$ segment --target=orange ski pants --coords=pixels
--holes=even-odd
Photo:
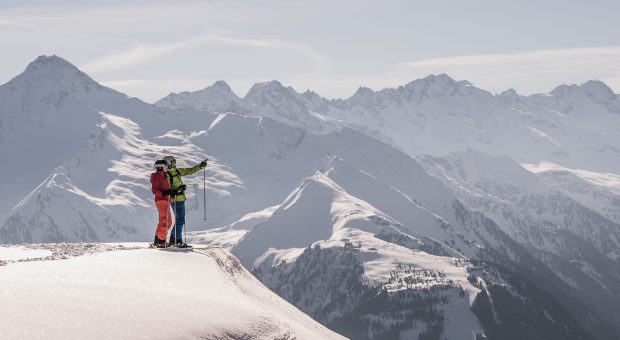
[[[172,219],[170,210],[170,206],[168,200],[159,200],[155,202],[157,208],[159,220],[156,230],[156,236],[161,240],[166,240],[167,233],[172,224]]]

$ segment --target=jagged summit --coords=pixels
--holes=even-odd
[[[585,92],[594,96],[600,97],[605,99],[612,100],[616,99],[616,95],[613,91],[608,85],[601,81],[597,80],[591,80],[582,84],[581,87]]]
[[[428,76],[422,79],[425,81],[430,82],[449,83],[456,83],[456,80],[444,73],[443,73],[435,75],[435,74],[428,75]]]
[[[458,82],[446,74],[442,73],[437,75],[433,74],[427,76],[423,78],[419,78],[412,81],[406,84],[405,88],[410,90],[415,89],[427,88],[436,87],[447,87],[458,86],[460,82]],[[466,83],[470,84],[469,82]]]
[[[501,101],[507,104],[514,104],[517,102],[521,101],[524,97],[519,94],[514,88],[510,88],[510,89],[504,91],[496,95],[497,98]]]
[[[49,56],[41,55],[28,65],[24,72],[20,75],[41,78],[40,80],[44,80],[51,77],[55,81],[65,80],[66,81],[81,81],[101,87],[100,85],[86,74],[78,69],[78,68],[66,60],[55,55]]]
[[[206,93],[214,95],[218,95],[222,96],[233,97],[236,99],[240,99],[226,82],[222,80],[218,80],[211,85],[198,92],[201,93]],[[187,92],[190,94],[192,92]]]
[[[258,96],[262,94],[269,93],[277,93],[299,95],[293,88],[289,86],[287,87],[283,86],[280,82],[276,80],[272,80],[267,82],[257,83],[252,86],[245,98],[250,98]]]
[[[277,80],[267,82],[259,83],[254,85],[243,99],[244,105],[250,108],[252,114],[260,116],[269,117],[274,119],[296,127],[302,127],[311,132],[316,133],[327,133],[332,131],[334,127],[326,118],[310,112],[310,108],[318,108],[325,104],[320,100],[313,102],[312,99],[304,96],[295,91],[291,86],[285,87]]]
[[[223,80],[219,80],[215,82],[214,83],[211,87],[223,89],[227,91],[231,91],[232,93],[232,90],[228,84]]]
[[[317,93],[309,89],[308,89],[302,93],[302,97],[303,96],[309,99],[325,99],[322,97]]]
[[[527,97],[528,101],[540,106],[548,107],[556,111],[568,114],[572,114],[576,117],[586,117],[600,113],[604,114],[609,113],[620,114],[620,99],[604,82],[597,80],[591,80],[581,84],[560,85],[553,89],[550,93],[542,94],[534,94]],[[605,127],[610,125],[604,124]]]
[[[162,101],[167,98],[171,98],[177,96],[184,96],[188,97],[197,95],[198,94],[210,93],[214,91],[221,93],[230,93],[234,94],[234,92],[228,84],[228,83],[223,80],[218,80],[212,84],[200,90],[196,91],[184,91],[177,93],[171,93],[164,98],[159,101]]]
[[[598,80],[591,80],[581,84],[561,85],[552,90],[550,94],[560,97],[565,97],[577,93],[582,93],[595,100],[615,100],[617,97],[613,90],[603,82]]]
[[[218,80],[211,85],[199,91],[191,92],[172,93],[156,102],[155,105],[177,109],[194,109],[211,112],[234,112],[243,113],[247,112],[243,105],[241,98],[235,94],[226,82],[222,80]]]
[[[74,69],[78,69],[75,66],[66,60],[56,55],[49,56],[42,55],[39,56],[32,62],[28,65],[27,69],[35,69],[39,67],[69,67]]]
[[[24,71],[5,84],[0,87],[0,96],[17,106],[22,106],[34,102],[43,101],[51,105],[59,105],[70,97],[78,98],[104,92],[108,95],[126,98],[126,96],[112,89],[103,86],[68,61],[55,55],[49,56],[42,55],[38,57],[28,65]]]
[[[519,95],[517,91],[513,88],[511,88],[509,89],[504,91],[499,94],[499,96],[512,96]]]
[[[375,92],[371,89],[367,87],[363,86],[360,86],[351,98],[364,97],[370,96],[374,94]]]

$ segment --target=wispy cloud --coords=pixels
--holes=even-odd
[[[170,44],[150,45],[143,44],[137,45],[125,51],[111,54],[105,56],[91,61],[81,65],[81,68],[87,72],[105,72],[139,64],[158,57],[192,45],[192,41],[184,41]]]
[[[59,29],[49,24],[48,18],[27,17],[19,12],[9,11],[0,11],[0,27],[4,26],[5,28],[20,31],[30,32],[55,36],[57,39],[59,36],[77,38],[81,36],[69,30]]]
[[[250,47],[255,48],[277,48],[290,50],[304,55],[312,59],[316,64],[319,69],[325,69],[330,65],[330,61],[312,48],[304,44],[284,41],[279,39],[246,39],[204,34],[177,42],[165,44],[143,44],[137,45],[125,51],[110,54],[83,64],[81,68],[88,72],[104,72],[123,68],[140,64],[158,57],[172,53],[185,48],[207,44],[212,44],[216,43]]]
[[[517,53],[501,54],[488,54],[470,55],[430,59],[421,60],[402,64],[402,65],[412,67],[478,67],[501,66],[514,64],[535,63],[562,63],[587,62],[593,59],[597,61],[610,62],[617,60],[620,55],[620,46],[613,46],[611,47],[583,48],[555,49],[549,49]]]
[[[293,50],[312,58],[321,68],[325,68],[331,65],[331,62],[325,57],[312,48],[304,44],[284,41],[280,39],[243,39],[218,36],[205,36],[204,39],[213,42],[218,42],[244,46],[275,48],[283,48]]]

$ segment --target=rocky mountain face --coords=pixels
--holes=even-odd
[[[495,96],[464,81],[455,81],[446,75],[430,76],[394,89],[375,91],[363,87],[346,100],[327,100],[310,91],[300,93],[275,81],[255,85],[245,98],[238,98],[223,81],[198,92],[173,94],[152,105],[101,86],[60,57],[39,57],[22,74],[0,88],[0,154],[19,166],[18,175],[9,176],[9,193],[0,204],[0,243],[38,242],[131,241],[152,239],[156,219],[148,180],[154,160],[173,154],[182,168],[209,159],[205,172],[183,178],[188,187],[187,222],[190,242],[225,246],[267,286],[319,322],[351,338],[478,339],[532,338],[615,339],[620,333],[614,311],[620,299],[618,196],[620,192],[618,163],[612,160],[620,148],[616,107],[618,102],[600,81],[561,87],[546,95],[522,96],[511,90]]]

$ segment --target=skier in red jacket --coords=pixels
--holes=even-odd
[[[152,186],[151,190],[155,197],[155,203],[158,213],[158,222],[154,239],[154,245],[157,247],[162,248],[166,247],[166,239],[167,233],[172,224],[172,219],[170,211],[170,204],[171,196],[174,196],[174,193],[167,181],[165,175],[168,164],[165,160],[157,160],[154,165],[155,172],[151,174],[150,181]]]

